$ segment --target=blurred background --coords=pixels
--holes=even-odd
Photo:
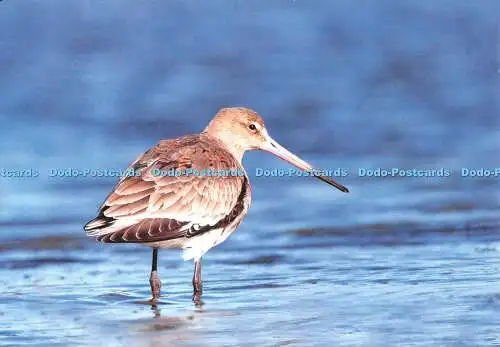
[[[499,168],[500,130],[500,66],[499,3],[493,0],[393,1],[218,0],[212,1],[6,1],[0,1],[0,169],[33,169],[40,175],[30,178],[0,177],[0,345],[118,345],[254,346],[345,346],[486,346],[500,343],[500,247],[499,238],[500,177],[479,178],[461,177],[461,168]],[[50,177],[50,169],[125,168],[134,158],[161,139],[200,132],[221,106],[249,106],[262,115],[272,136],[292,151],[321,168],[349,168],[350,176],[336,178],[352,191],[344,195],[312,179],[256,177],[255,168],[288,168],[286,164],[264,153],[248,153],[244,161],[253,187],[253,207],[239,231],[204,258],[205,304],[198,308],[190,301],[192,263],[184,263],[176,250],[159,253],[164,297],[157,309],[137,303],[149,296],[150,250],[135,245],[101,245],[86,237],[82,229],[116,182],[116,177]],[[450,177],[416,178],[358,177],[358,168],[448,169]]]

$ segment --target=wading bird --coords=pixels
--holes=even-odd
[[[193,287],[195,299],[200,297],[202,291],[201,268],[201,258],[208,250],[222,242],[237,229],[247,212],[251,202],[250,184],[241,162],[246,150],[262,150],[267,151],[287,161],[304,171],[315,172],[313,167],[287,150],[270,137],[260,116],[253,110],[241,107],[221,108],[202,133],[161,141],[154,147],[142,154],[127,169],[137,174],[122,177],[100,208],[97,217],[86,224],[84,228],[88,235],[104,243],[139,243],[153,248],[150,281],[153,303],[159,299],[161,283],[157,271],[158,248],[182,248],[184,260],[194,259]],[[226,172],[230,171],[244,174],[226,175],[191,175],[186,173],[194,171]],[[329,177],[313,175],[344,192],[349,192],[347,188],[339,184]],[[181,175],[160,174],[177,170]]]

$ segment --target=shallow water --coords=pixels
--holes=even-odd
[[[473,178],[459,175],[462,168],[498,167],[499,134],[498,5],[495,1],[343,2],[233,2],[157,2],[146,5],[134,1],[73,3],[57,0],[48,3],[0,1],[1,168],[32,168],[39,172],[38,178],[0,178],[0,345],[73,346],[139,346],[162,345],[197,346],[479,346],[500,345],[500,262],[499,177]],[[257,177],[256,168],[287,168],[285,164],[263,153],[249,153],[244,161],[252,183],[253,205],[245,222],[227,242],[209,252],[203,262],[204,301],[196,306],[191,300],[192,262],[182,262],[179,251],[160,251],[163,300],[155,309],[143,302],[149,298],[150,249],[132,245],[101,245],[86,237],[82,229],[116,181],[112,177],[49,177],[52,168],[122,168],[157,140],[201,130],[220,105],[249,105],[263,114],[272,135],[284,145],[321,168],[345,168],[351,173],[337,180],[352,189],[345,195],[311,179]],[[449,169],[450,177],[418,178],[359,177],[358,168]]]

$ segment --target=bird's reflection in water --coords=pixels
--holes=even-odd
[[[201,295],[193,295],[193,302],[195,309],[194,313],[184,316],[167,316],[161,314],[161,306],[157,303],[151,304],[150,308],[153,314],[153,319],[144,330],[149,331],[156,331],[173,330],[185,325],[186,323],[195,319],[196,315],[202,313],[203,311],[204,302],[201,299]]]
[[[238,314],[238,313],[230,311],[213,309],[207,308],[207,300],[202,300],[201,295],[194,295],[191,303],[186,296],[182,296],[178,301],[172,297],[170,300],[161,301],[154,303],[149,302],[147,312],[148,317],[135,322],[136,328],[132,330],[133,339],[130,345],[142,345],[146,346],[161,345],[201,345],[197,342],[202,340],[200,327],[212,327],[220,319]]]
[[[152,310],[154,314],[154,318],[159,318],[161,317],[161,313],[160,310],[156,304],[152,304],[154,305],[151,305],[151,310]]]
[[[185,315],[177,315],[179,316],[171,315],[169,316],[164,314],[164,315],[161,314],[161,310],[158,305],[151,305],[151,310],[153,314],[152,319],[148,319],[147,321],[143,321],[142,327],[139,328],[140,331],[149,332],[159,332],[185,330],[181,328],[186,327],[186,323],[193,320],[194,316],[193,314]]]
[[[129,327],[128,331],[131,332],[128,345],[149,346],[162,346],[177,345],[197,340],[196,334],[191,327],[197,313],[190,312],[186,314],[178,313],[177,315],[166,306],[162,308],[162,303],[150,305],[152,315],[147,318],[135,322],[133,327]]]

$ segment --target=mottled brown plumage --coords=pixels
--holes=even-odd
[[[190,135],[171,140],[163,140],[132,163],[126,172],[135,172],[138,176],[123,177],[102,205],[98,216],[86,225],[86,229],[91,236],[97,236],[99,241],[121,243],[143,243],[165,241],[192,237],[210,230],[210,226],[225,227],[241,215],[246,207],[238,203],[241,192],[247,192],[249,196],[248,180],[241,165],[221,142],[205,133],[198,135]],[[209,177],[201,175],[202,170],[210,170],[214,173],[222,171],[236,174]],[[177,170],[181,176],[170,176]],[[187,170],[200,173],[199,175],[191,174]]]
[[[141,155],[129,167],[128,172],[135,172],[133,176],[122,178],[101,206],[97,217],[86,224],[85,229],[90,236],[95,236],[99,241],[107,243],[140,243],[153,247],[153,263],[150,281],[154,301],[160,296],[160,282],[157,273],[157,248],[183,248],[185,259],[195,259],[195,271],[193,283],[195,294],[201,294],[201,257],[211,248],[224,241],[239,225],[247,213],[251,200],[250,183],[241,162],[244,151],[255,149],[268,151],[304,170],[313,170],[310,165],[288,151],[270,137],[260,116],[254,111],[247,108],[222,108],[201,134],[184,136],[174,139],[160,141],[157,145]],[[347,193],[347,188],[326,177],[316,177]],[[177,171],[181,175],[171,175]]]

